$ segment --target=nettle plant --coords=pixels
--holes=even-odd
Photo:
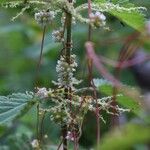
[[[0,124],[4,124],[15,119],[16,117],[20,117],[26,113],[31,108],[35,105],[37,106],[38,119],[37,124],[37,137],[33,139],[30,143],[33,149],[48,149],[43,142],[43,136],[41,133],[40,123],[42,125],[45,114],[49,114],[50,121],[52,121],[59,125],[61,129],[61,141],[58,149],[62,148],[64,150],[68,150],[68,141],[71,141],[74,145],[75,150],[79,149],[78,143],[82,133],[83,121],[88,111],[94,112],[96,116],[97,136],[97,149],[99,149],[100,133],[100,118],[105,122],[105,117],[104,119],[101,113],[101,109],[105,111],[109,114],[117,116],[121,113],[130,111],[132,107],[125,101],[135,97],[139,103],[140,96],[136,90],[124,85],[110,74],[99,62],[99,60],[94,51],[91,35],[93,30],[100,28],[108,31],[107,20],[107,14],[111,14],[123,22],[139,31],[142,29],[144,21],[143,11],[146,8],[140,7],[136,7],[127,0],[88,0],[87,3],[83,3],[78,6],[76,4],[76,0],[39,0],[41,1],[34,0],[14,1],[8,0],[7,2],[3,0],[3,7],[8,8],[22,7],[22,10],[14,17],[11,19],[15,20],[27,10],[31,9],[35,11],[35,20],[43,30],[43,34],[41,46],[41,53],[38,68],[39,68],[41,61],[44,42],[44,38],[46,30],[46,27],[51,26],[51,23],[55,22],[56,15],[62,15],[60,22],[61,22],[61,26],[52,32],[52,36],[55,42],[61,42],[62,47],[59,60],[57,60],[56,73],[57,71],[57,81],[52,81],[55,86],[56,87],[47,89],[44,87],[39,87],[36,83],[34,92],[16,93],[6,96],[0,96]],[[87,42],[85,44],[85,48],[87,52],[87,62],[89,81],[89,87],[77,88],[80,83],[84,81],[75,78],[74,74],[77,68],[76,56],[73,51],[73,47],[72,26],[76,26],[78,22],[88,25],[89,30]],[[92,70],[92,65],[95,65],[97,69],[105,79],[93,79]],[[120,101],[123,106],[125,102],[126,108],[119,107],[118,104],[114,103],[116,99]],[[115,88],[118,92],[113,95],[111,91]],[[107,95],[106,97],[100,96],[99,91]]]

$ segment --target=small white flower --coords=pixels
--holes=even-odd
[[[35,139],[31,142],[32,148],[39,148],[39,141],[36,139]]]
[[[49,11],[49,12],[42,10],[44,11],[41,11],[37,13],[35,13],[35,19],[39,25],[40,24],[41,26],[45,26],[50,23],[51,23],[55,16],[55,15],[54,11]]]
[[[45,133],[44,138],[47,139],[48,137],[47,133],[46,135]]]
[[[106,20],[106,16],[102,13],[101,12],[97,12],[96,11],[95,16],[99,17],[100,20],[105,21]]]
[[[61,28],[58,30],[54,30],[52,33],[52,38],[53,38],[55,42],[63,42],[64,41],[63,34],[63,29]],[[59,61],[59,63],[60,63],[60,62]]]
[[[99,12],[94,13],[96,14],[92,13],[88,16],[90,16],[91,23],[92,23],[94,27],[100,27],[105,25],[106,23],[106,17],[103,13]]]
[[[72,132],[68,131],[67,134],[66,139],[72,141],[76,140],[75,139],[74,136]]]
[[[42,88],[37,88],[38,91],[37,91],[36,95],[41,98],[47,98],[48,96],[49,91],[46,91],[48,90],[44,87]]]
[[[58,77],[57,82],[53,81],[54,84],[61,88],[63,87],[65,88],[72,87],[70,88],[74,89],[74,86],[72,85],[78,84],[82,81],[77,80],[73,75],[74,71],[76,71],[77,63],[75,61],[75,55],[71,55],[70,62],[70,64],[68,64],[64,58],[64,56],[62,56],[61,55],[60,60],[57,61],[56,72],[58,73]]]

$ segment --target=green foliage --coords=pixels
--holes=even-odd
[[[141,31],[144,27],[144,24],[145,20],[144,16],[142,12],[143,9],[144,11],[144,8],[140,7],[135,7],[134,4],[129,3],[127,0],[122,1],[118,0],[114,0],[110,2],[105,0],[95,0],[95,4],[97,5],[97,3],[99,8],[101,11],[101,9],[109,13],[117,18],[121,21],[132,27],[137,30]]]
[[[18,94],[13,94],[6,97],[7,96],[0,96],[0,124],[3,124],[16,118],[17,117],[21,116],[35,104],[36,100],[34,98],[32,93],[25,93],[27,94],[20,93],[16,93]]]
[[[137,30],[141,31],[144,27],[144,24],[145,20],[142,14],[138,13],[139,12],[134,12],[134,10],[131,14],[131,12],[118,12],[114,10],[114,11],[109,12],[123,22]]]
[[[35,24],[33,20],[33,16],[29,13],[35,9],[37,10],[45,8],[49,8],[49,5],[43,7],[39,7],[39,5],[32,4],[28,12],[24,16],[20,16],[21,20],[17,26],[13,23],[7,26],[8,22],[1,25],[5,27],[0,29],[0,33],[4,33],[0,36],[1,40],[1,47],[2,51],[0,51],[1,55],[0,76],[2,72],[2,74],[0,90],[4,93],[4,92],[8,93],[11,91],[16,91],[20,90],[33,89],[33,85],[31,81],[33,81],[34,77],[34,69],[36,65],[39,54],[40,40],[41,34],[38,27]],[[121,39],[128,35],[130,31],[128,27],[126,26],[123,28],[116,19],[110,21],[108,18],[110,25],[114,27],[115,32],[111,33],[103,33],[103,31],[98,30],[92,31],[96,33],[92,35],[96,46],[100,52],[112,57],[118,54],[118,49],[121,44]],[[50,81],[55,79],[56,74],[54,68],[55,68],[56,60],[58,57],[58,50],[60,50],[60,45],[53,43],[50,37],[51,32],[47,32],[46,37],[45,46],[42,60],[42,64],[39,79],[40,85],[50,87]],[[127,8],[133,7],[133,3],[132,5],[128,3],[128,0],[109,0],[113,6],[117,7],[117,3],[122,8],[127,10],[118,11],[115,9],[109,10],[110,6],[104,13],[109,13],[134,28],[140,31],[144,24],[144,18],[142,14],[135,7],[135,11],[129,12]],[[1,111],[5,110],[5,114],[2,121],[4,123],[23,115],[28,109],[36,103],[32,94],[26,101],[22,99],[22,95],[16,96],[11,96],[5,97],[4,101],[10,101],[10,99],[17,99],[17,102],[14,100],[12,105],[7,105],[12,109],[0,109],[0,120],[1,118]],[[86,36],[87,26],[79,24],[73,28],[74,45],[73,43],[74,48],[73,48],[79,59],[83,61],[83,62],[79,63],[79,67],[78,71],[76,75],[81,78],[83,72],[82,68],[86,68],[81,65],[85,60],[83,54],[84,54],[84,50],[83,46],[85,41],[87,38]],[[28,143],[31,147],[31,138],[28,139],[24,138],[24,135],[14,136],[10,136],[7,141],[4,145],[8,145],[6,146],[0,147],[0,149],[23,150],[28,150]],[[118,103],[127,108],[133,109],[136,114],[138,114],[140,107],[136,101],[124,95],[122,96],[117,96]],[[50,133],[49,137],[50,144],[54,142],[52,138],[56,139],[58,145],[58,130],[55,125],[51,127],[49,117],[48,118],[44,124],[45,133]],[[27,114],[25,117],[27,121],[23,121],[24,125],[29,127],[32,131],[32,138],[35,128],[35,124],[36,116],[34,111],[32,116]],[[100,91],[106,95],[112,95],[112,91],[113,87],[109,83],[105,82],[100,88],[99,86]],[[114,39],[115,37],[120,38],[120,42],[114,43],[112,45],[108,44],[107,46],[100,45],[111,38]],[[91,131],[87,128],[87,134],[88,140],[95,140],[95,132],[91,139]],[[57,17],[57,21],[53,23],[53,25],[48,27],[48,30],[57,26],[59,20]],[[89,118],[88,126],[92,127],[93,125],[94,119]],[[82,18],[78,18],[83,16],[79,16],[75,12],[74,17],[82,22]],[[23,0],[18,0],[19,8],[26,6],[22,5]],[[106,125],[101,124],[102,132],[104,127],[109,128],[109,123],[105,124]],[[0,3],[5,2],[16,2],[13,0],[1,0]],[[106,0],[99,0],[98,4],[99,3],[106,3]],[[10,11],[11,17],[14,10],[8,9],[5,11]],[[8,17],[4,16],[1,20],[0,24]],[[125,143],[120,143],[121,150]],[[21,132],[26,133],[26,131],[23,127]],[[78,2],[77,0],[77,7],[79,3],[83,3],[86,1]],[[95,7],[101,12],[101,7]],[[136,130],[142,130],[142,126],[141,128],[136,128]],[[71,7],[74,14],[75,8]],[[87,140],[83,139],[86,144],[87,147]],[[125,82],[131,83],[127,79]],[[9,118],[10,114],[12,115],[12,118]],[[131,141],[135,138],[133,135]],[[52,149],[52,146],[46,149]],[[86,77],[82,78],[86,81]],[[45,0],[41,0],[40,3],[41,3]],[[84,127],[86,128],[87,121]],[[122,94],[120,91],[118,95]],[[5,65],[2,64],[7,64],[7,68]],[[124,77],[129,75],[123,75]],[[2,135],[5,132],[3,130]],[[29,2],[34,2],[32,0]],[[25,11],[21,12],[21,14]],[[18,34],[20,38],[18,38]],[[21,126],[19,123],[19,127]]]
[[[130,97],[125,95],[120,91],[118,91],[117,95],[116,100],[120,105],[131,110],[133,112],[138,115],[139,112],[141,108],[140,107],[139,103],[137,101]],[[113,87],[111,83],[105,80],[101,79],[96,79],[95,82],[96,86],[97,86],[99,91],[104,94],[106,95],[110,95],[108,96],[112,95],[113,91]]]
[[[3,142],[0,142],[0,150],[32,150],[32,147],[30,142],[31,140],[31,134],[30,136],[29,131],[24,128],[22,128],[22,132],[20,131],[16,131],[17,133],[12,134],[3,139]]]
[[[134,146],[139,144],[146,143],[150,140],[150,127],[146,126],[145,127],[141,125],[133,124],[128,124],[120,128],[116,129],[113,131],[105,135],[102,141],[101,142],[100,146],[100,150],[128,150],[134,148]]]

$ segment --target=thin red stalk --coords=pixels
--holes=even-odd
[[[96,108],[95,112],[96,116],[96,134],[97,148],[97,150],[99,145],[100,139],[100,120],[99,116],[100,112],[97,100],[97,94],[95,86],[93,81],[92,70],[93,65],[92,61],[93,63],[92,59],[89,58],[88,61],[88,66],[89,74],[89,78],[90,86],[92,86],[94,92],[93,95],[94,93],[94,98],[96,101]]]
[[[112,75],[108,72],[108,71],[103,65],[99,59],[99,57],[95,54],[93,46],[94,45],[90,42],[86,42],[85,47],[86,47],[87,55],[87,56],[93,60],[93,64],[94,64],[100,74],[106,79],[111,82],[114,87],[115,85],[115,87],[123,92],[124,92],[124,94],[129,96],[136,100],[138,103],[142,105],[140,101],[140,93],[136,90],[135,92],[131,91],[131,89],[126,86],[122,86],[124,85]]]
[[[119,64],[121,63],[120,67],[122,69],[130,67],[135,65],[138,64],[142,63],[150,59],[150,56],[146,56],[142,58],[141,57],[139,58],[134,58],[130,60],[126,60],[122,62],[122,64],[120,61],[116,61],[106,57],[100,55],[99,57],[101,62],[105,64],[109,65],[115,68],[118,68]]]
[[[131,43],[139,36],[139,32],[138,34],[137,32],[131,36],[128,37],[121,51],[118,59],[119,61],[117,68],[116,67],[114,75],[117,80],[119,80],[120,73],[122,68],[123,62],[129,59],[135,52],[139,46],[139,44],[135,46],[135,45]],[[116,97],[116,96],[118,92],[117,88],[114,85],[113,90],[113,97],[111,105],[114,107],[112,110],[113,114],[116,114],[117,112],[116,108],[115,110],[116,104],[117,106]],[[114,115],[112,115],[111,120],[111,127],[114,127],[119,126],[119,117]]]
[[[96,101],[96,112],[95,110],[96,116],[96,126],[97,124],[96,131],[97,146],[97,149],[100,141],[100,121],[99,116],[100,112],[98,107],[97,98],[97,94],[93,80],[92,73],[92,61],[94,60],[90,59],[88,61],[89,76],[89,81],[92,87],[93,87],[94,93],[94,97]],[[88,15],[90,20],[90,15],[92,12],[91,4],[91,0],[88,0]],[[92,29],[91,25],[89,23],[88,37],[88,41],[91,41],[91,37]]]
[[[92,13],[91,4],[91,0],[88,0],[88,14],[90,19],[90,14]]]
[[[77,138],[76,131],[73,132],[74,142],[74,150],[78,150],[78,143]]]
[[[113,83],[115,86],[120,87],[121,87],[122,84],[110,74],[102,64],[97,56],[94,51],[93,44],[91,42],[87,42],[85,45],[87,53],[87,56],[93,60],[93,63],[96,67],[102,76]]]

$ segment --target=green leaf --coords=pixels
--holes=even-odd
[[[121,128],[118,128],[111,132],[105,135],[103,139],[101,140],[100,149],[103,150],[128,150],[133,149],[133,147],[137,144],[142,144],[147,143],[150,139],[150,127],[146,126],[139,125],[135,124],[129,124]]]
[[[111,83],[111,82],[108,81],[104,79],[100,79],[96,78],[98,79],[93,79],[94,83],[94,84],[98,89],[101,93],[108,95],[112,95],[113,87]]]
[[[132,11],[134,12],[130,13],[132,12],[118,12],[114,10],[109,12],[109,13],[113,15],[119,19],[121,21],[125,23],[135,29],[140,31],[144,28],[144,24],[145,20],[143,15],[137,12]]]
[[[141,109],[140,105],[137,103],[139,102],[137,102],[131,98],[127,96],[123,95],[124,96],[118,96],[117,99],[116,99],[119,104],[124,107],[129,109],[137,115],[138,115]]]
[[[99,0],[95,0],[95,2],[94,2],[97,7],[97,10],[98,8],[100,12],[101,10],[110,14],[114,16],[120,20],[121,21],[125,23],[135,29],[139,31],[141,31],[144,27],[145,20],[143,12],[144,8],[145,7],[135,7],[134,4],[128,2],[128,0],[122,0],[124,1],[118,0],[113,0],[110,2],[111,1],[101,0],[103,1]]]
[[[116,101],[122,106],[129,109],[137,115],[138,115],[141,108],[138,102],[136,101],[130,97],[123,94],[122,92],[118,91],[119,96],[117,96]],[[94,83],[96,87],[97,87],[100,92],[106,95],[111,96],[113,91],[113,87],[111,83],[106,80],[102,79],[94,79]]]
[[[20,93],[17,93],[10,95],[6,97],[7,96],[0,96],[0,124],[3,124],[8,122],[16,118],[17,117],[21,116],[27,111],[35,104],[36,100],[35,101],[34,97],[32,93],[25,93],[27,94]]]

